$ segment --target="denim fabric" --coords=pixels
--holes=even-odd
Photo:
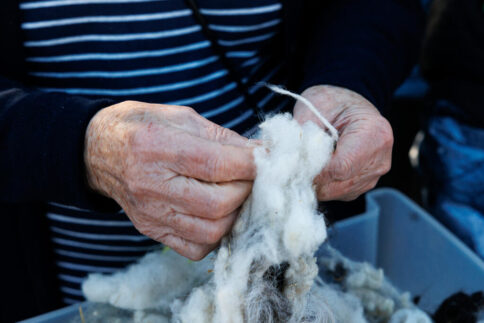
[[[421,150],[421,170],[423,175],[427,180],[427,185],[429,192],[429,205],[431,212],[484,259],[484,129],[469,126],[460,122],[456,119],[449,116],[432,116],[428,121],[426,137]],[[439,105],[451,105],[447,102],[439,101]]]

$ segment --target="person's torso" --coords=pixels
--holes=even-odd
[[[203,116],[219,124],[242,133],[251,128],[258,121],[253,112],[244,102],[244,98],[190,11],[182,0],[47,0],[43,1],[24,1],[20,3],[27,66],[31,84],[46,91],[56,91],[89,97],[109,97],[120,101],[129,99],[148,102],[191,106]],[[67,206],[51,203],[47,214],[64,302],[71,303],[83,300],[79,285],[89,272],[113,272],[133,262],[148,250],[159,245],[148,238],[139,234],[124,213],[102,214]],[[272,54],[279,52],[279,43],[274,41],[281,28],[281,3],[277,0],[237,1],[199,0],[200,11],[217,37],[229,60],[247,83],[250,94],[264,111],[275,111],[288,105],[286,100],[257,85],[258,81],[285,84],[283,64]]]

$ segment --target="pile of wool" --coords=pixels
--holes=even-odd
[[[143,310],[155,310],[161,314],[170,315],[170,305],[177,298],[190,292],[192,288],[208,280],[211,275],[209,271],[212,265],[210,257],[195,263],[177,254],[167,247],[147,254],[134,265],[130,266],[125,270],[109,275],[91,274],[82,286],[84,294],[89,301],[103,303],[108,303],[118,308],[138,311]]]
[[[354,303],[357,299],[358,312],[364,312],[365,322],[376,323],[380,322],[399,323],[428,323],[432,322],[429,316],[414,305],[408,292],[401,292],[392,285],[385,277],[382,269],[376,269],[371,264],[364,262],[355,262],[345,257],[327,244],[318,251],[318,262],[320,269],[320,274],[317,278],[317,285],[321,286],[318,290],[326,296],[324,298],[328,303],[335,316],[341,318],[346,313],[355,311],[345,309],[344,303],[351,305],[351,309],[355,308]],[[361,322],[357,320],[349,320],[341,319],[340,322]]]
[[[86,322],[95,323],[115,322],[120,323],[164,323],[181,321],[173,316],[169,303],[176,312],[185,303],[191,290],[195,291],[212,278],[211,269],[216,255],[212,254],[199,263],[192,262],[172,251],[167,249],[149,253],[136,264],[123,271],[110,276],[92,275],[83,287],[86,293],[98,293],[100,289],[103,294],[86,294],[90,300],[98,302],[82,306]],[[386,280],[381,269],[376,269],[369,264],[351,261],[325,244],[318,252],[317,261],[320,273],[307,296],[308,306],[316,308],[326,315],[327,322],[356,323],[375,323],[379,322],[398,323],[426,323],[431,322],[430,318],[412,304],[408,293],[401,293]],[[201,322],[194,312],[186,311],[184,321]],[[81,317],[76,317],[72,323],[82,323]],[[167,276],[171,279],[162,279]],[[101,303],[108,303],[112,306]]]

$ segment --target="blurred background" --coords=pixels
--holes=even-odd
[[[448,0],[421,1],[428,18],[423,40],[419,63],[414,68],[411,74],[395,93],[390,108],[383,112],[392,125],[395,139],[393,154],[392,170],[380,180],[378,187],[392,187],[398,189],[425,208],[448,228],[455,233],[482,258],[484,258],[484,3],[480,0],[461,1]],[[333,220],[361,212],[364,208],[364,196],[347,205],[336,202],[327,206],[329,220]]]

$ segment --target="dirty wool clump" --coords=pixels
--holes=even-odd
[[[318,250],[318,263],[321,270],[316,282],[319,292],[326,295],[324,298],[328,303],[335,317],[339,318],[338,322],[363,322],[376,323],[380,322],[399,323],[430,323],[431,319],[428,315],[416,307],[411,300],[411,295],[407,292],[402,292],[395,288],[385,277],[382,269],[377,269],[365,262],[355,262],[345,257],[327,244]],[[364,320],[362,321],[354,315],[358,313],[364,313]],[[348,318],[349,314],[353,315],[352,319]]]
[[[251,195],[245,203],[230,235],[223,239],[213,264],[213,273],[207,280],[203,261],[200,270],[193,270],[201,263],[195,263],[186,270],[187,264],[172,252],[164,253],[154,252],[126,271],[111,276],[91,275],[83,285],[83,291],[88,300],[109,303],[115,306],[136,310],[149,310],[157,309],[162,314],[167,312],[167,304],[170,304],[172,320],[178,322],[325,322],[329,315],[329,310],[311,297],[311,287],[318,271],[314,254],[318,247],[326,238],[326,227],[323,217],[316,212],[317,203],[313,186],[313,179],[328,162],[333,151],[334,141],[324,130],[310,122],[300,126],[289,113],[272,117],[260,125],[260,138],[264,144],[254,150],[257,175]]]

